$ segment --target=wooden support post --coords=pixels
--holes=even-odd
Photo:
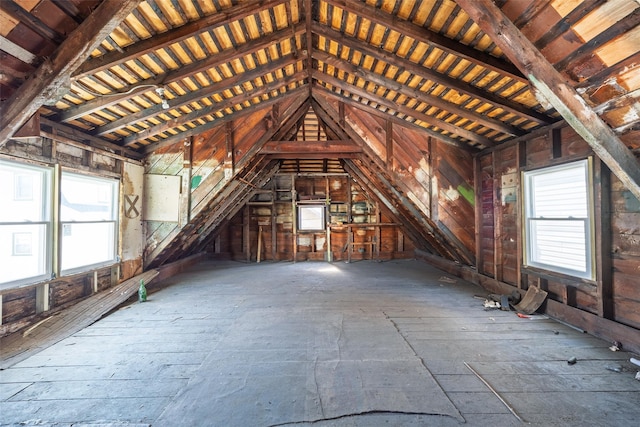
[[[50,287],[49,281],[45,283],[41,284],[36,287],[36,313],[41,313],[46,312],[50,310],[50,299],[49,295]]]
[[[385,137],[386,135],[386,164],[388,169],[392,169],[393,163],[393,125],[392,121],[388,120],[386,122]]]
[[[292,195],[292,225],[293,247],[293,260],[294,264],[297,260],[298,240],[298,235],[297,231],[298,227],[297,222],[297,203],[296,205],[297,194],[295,184],[295,174],[291,174],[291,181],[292,185],[291,189]]]
[[[375,247],[376,259],[380,260],[381,240],[381,227],[380,225],[376,225],[375,228]],[[375,206],[376,204],[376,224],[380,224],[381,224],[381,213],[379,204],[376,200]]]
[[[276,205],[275,201],[277,200],[277,179],[272,179],[272,195],[271,218],[271,252],[272,260],[275,261],[277,260],[277,218]]]
[[[250,231],[250,208],[248,204],[244,208],[243,231],[243,239],[245,250],[246,262],[250,262],[251,258],[251,254]]]
[[[351,192],[352,180],[350,174],[347,178],[347,224],[352,224],[352,190]],[[353,235],[352,227],[350,225],[347,229],[347,240],[348,262],[351,262]]]
[[[476,271],[480,274],[484,274],[483,264],[484,262],[482,254],[483,253],[482,240],[482,221],[483,217],[482,192],[482,174],[480,158],[481,157],[477,156],[473,158],[474,175],[475,197],[475,245]]]
[[[331,243],[330,210],[331,202],[329,177],[327,176],[325,179],[325,193],[326,197],[325,204],[325,217],[326,239],[327,252],[326,256],[327,262],[333,262],[332,256]]]
[[[257,246],[257,263],[261,262],[262,242],[262,235],[263,227],[260,225],[258,229]]]
[[[503,277],[502,254],[502,215],[501,184],[501,173],[502,167],[500,150],[497,150],[492,153],[493,157],[493,198],[494,242],[494,278],[501,282]]]
[[[227,121],[225,127],[225,143],[226,155],[224,163],[225,178],[230,179],[235,173],[235,157],[234,152],[233,129],[233,121]]]
[[[613,287],[612,285],[613,277],[611,230],[611,222],[610,171],[602,161],[594,158],[594,188],[593,192],[594,196],[595,218],[595,260],[597,291],[598,316],[608,319],[614,319]]]
[[[430,192],[429,190],[430,198],[430,217],[434,222],[438,220],[439,212],[439,204],[438,199],[439,193],[438,182],[435,178],[437,169],[437,142],[430,137],[428,137],[429,163],[429,172]]]
[[[522,273],[522,268],[524,261],[524,252],[523,247],[524,243],[523,218],[524,214],[522,182],[522,176],[520,172],[518,174],[518,184],[516,192],[517,203],[516,210],[516,222],[517,232],[516,230],[517,248],[516,273],[517,287],[521,289],[525,288],[528,280],[528,276]],[[519,171],[526,166],[526,141],[520,141],[516,146],[516,152],[517,170]]]
[[[186,138],[185,137],[183,151],[183,162],[182,181],[180,201],[180,210],[179,215],[180,227],[183,227],[190,222],[191,194],[192,159],[192,147],[193,137],[191,136]]]

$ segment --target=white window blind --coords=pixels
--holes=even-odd
[[[585,160],[564,165],[541,169],[524,173],[526,264],[584,278],[593,278],[592,263],[591,209],[589,185],[589,162]]]

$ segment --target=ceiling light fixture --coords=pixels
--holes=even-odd
[[[164,110],[171,108],[165,96],[165,88],[163,87],[157,87],[155,90],[156,94],[161,98],[161,105]]]

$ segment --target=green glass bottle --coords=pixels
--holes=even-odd
[[[146,288],[144,284],[144,280],[141,279],[140,281],[140,285],[138,291],[138,301],[141,302],[145,302],[147,299],[147,292]]]

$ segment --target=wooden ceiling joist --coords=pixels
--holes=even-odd
[[[149,138],[174,128],[226,109],[235,107],[251,100],[284,88],[293,83],[297,83],[305,79],[307,75],[306,71],[300,71],[292,75],[257,88],[247,91],[240,95],[232,97],[203,108],[192,111],[153,126],[124,138],[122,143],[126,146],[136,143],[141,140]]]
[[[229,78],[197,90],[191,91],[181,96],[167,100],[171,109],[176,109],[210,96],[230,90],[268,74],[281,70],[289,65],[297,63],[298,59],[291,55],[289,55],[278,60],[244,73],[240,73]],[[150,107],[124,116],[97,128],[91,134],[100,135],[107,134],[139,122],[158,115],[166,111],[161,104],[155,104]]]
[[[518,69],[511,64],[493,56],[446,37],[440,34],[397,17],[371,5],[359,1],[339,0],[324,0],[326,2],[357,16],[367,19],[379,25],[419,41],[424,42],[463,59],[526,84],[527,80]]]
[[[116,50],[88,61],[73,74],[73,79],[79,79],[133,59],[157,50],[162,49],[203,33],[258,13],[264,10],[272,8],[289,0],[268,0],[257,3],[247,2],[232,8],[228,11],[224,10],[170,30],[126,47],[120,51]]]
[[[372,93],[355,85],[350,85],[339,79],[323,73],[313,72],[313,78],[339,88],[344,92],[369,100],[392,111],[396,111],[403,114],[426,123],[432,126],[446,131],[451,134],[486,147],[491,147],[495,145],[491,140],[465,128],[442,120],[380,96]]]
[[[591,108],[587,104],[574,88],[568,85],[566,81],[541,53],[532,45],[491,0],[456,0],[469,15],[494,41],[504,52],[523,72],[539,92],[564,118],[591,147],[598,156],[636,197],[640,200],[640,166],[635,156]]]
[[[149,91],[151,87],[155,87],[169,84],[212,68],[220,66],[234,60],[268,48],[273,45],[296,36],[304,32],[304,26],[297,26],[293,28],[286,28],[272,33],[257,40],[242,45],[235,48],[227,49],[215,55],[208,56],[203,59],[160,75],[139,82],[133,85],[121,88],[118,92],[94,99],[64,111],[55,118],[64,122],[72,120],[118,103],[135,95]]]
[[[88,18],[79,25],[58,48],[51,57],[39,67],[31,78],[27,81],[7,100],[0,105],[0,146],[4,145],[9,138],[47,101],[52,98],[57,89],[64,86],[73,72],[88,58],[91,53],[127,16],[140,2],[140,0],[115,0],[101,3]]]
[[[260,154],[271,155],[275,155],[279,158],[321,159],[328,158],[348,158],[362,152],[362,149],[349,140],[330,140],[326,141],[270,141],[264,145],[260,151]]]
[[[469,96],[473,97],[521,117],[539,124],[550,124],[551,120],[546,115],[537,112],[523,105],[472,85],[432,70],[409,60],[387,52],[355,38],[344,35],[339,32],[320,24],[314,24],[313,32],[345,46],[377,59],[396,66],[415,75],[420,76]]]
[[[195,135],[212,129],[228,122],[245,116],[259,110],[270,107],[290,97],[297,97],[300,101],[300,103],[304,102],[307,98],[308,89],[307,84],[305,84],[265,101],[246,107],[239,111],[236,111],[232,114],[217,118],[211,121],[186,130],[153,143],[153,144],[148,143],[141,144],[149,146],[143,152],[148,153],[173,144],[189,136]]]
[[[314,86],[314,99],[317,99],[319,95],[325,96],[336,99],[342,103],[367,112],[368,113],[393,122],[397,124],[415,129],[427,135],[439,138],[443,142],[449,145],[454,146],[473,153],[481,151],[477,148],[472,147],[458,139],[455,139],[428,128],[419,125],[383,111],[381,111],[370,105],[364,104],[344,95],[332,91],[327,88],[316,83]]]
[[[317,60],[342,70],[350,74],[397,92],[411,98],[468,119],[487,127],[514,136],[518,136],[524,134],[523,130],[487,116],[477,113],[472,110],[464,108],[443,99],[420,90],[399,83],[394,80],[381,76],[375,72],[363,73],[361,68],[348,61],[341,59],[322,51],[314,51],[312,57]]]

